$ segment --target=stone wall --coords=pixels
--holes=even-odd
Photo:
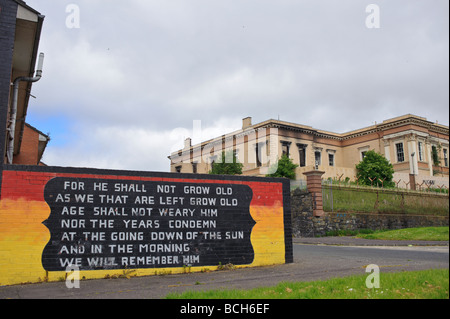
[[[322,218],[313,217],[313,197],[309,192],[296,189],[291,194],[291,201],[292,223],[292,232],[294,237],[314,237],[314,220]]]
[[[357,213],[325,212],[324,217],[317,217],[313,216],[313,199],[311,194],[306,191],[295,190],[291,194],[291,206],[293,234],[294,237],[313,237],[324,236],[328,232],[343,230],[353,230],[370,229],[375,230],[388,229],[398,229],[418,227],[445,226],[449,226],[449,220],[448,216],[413,215],[395,214]]]

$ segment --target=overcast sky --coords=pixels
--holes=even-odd
[[[447,125],[449,116],[449,0],[339,0],[71,0],[26,0],[28,4],[46,16],[39,49],[46,55],[42,80],[33,86],[27,121],[52,138],[43,159],[48,165],[158,171],[169,171],[169,153],[182,146],[184,138],[192,135],[193,120],[200,120],[202,124],[202,139],[215,137],[241,128],[243,117],[252,116],[255,123],[274,118],[311,126],[315,128],[341,133],[360,128],[394,117],[410,113]],[[379,28],[367,28],[375,23],[375,11],[365,12],[370,3],[379,7]],[[76,12],[71,4],[80,10],[78,28]]]

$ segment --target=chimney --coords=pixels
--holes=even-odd
[[[243,123],[242,128],[244,130],[252,126],[252,117],[247,117],[243,119]]]
[[[192,146],[192,142],[191,138],[187,138],[184,143],[184,149],[190,149]]]

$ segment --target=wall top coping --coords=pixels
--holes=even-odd
[[[313,170],[313,171],[304,172],[302,173],[306,176],[321,176],[325,174],[325,171]]]

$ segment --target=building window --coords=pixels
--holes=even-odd
[[[235,158],[236,160],[236,162],[240,162],[239,159],[239,150],[237,149],[233,149],[233,162]]]
[[[289,157],[290,155],[290,146],[291,142],[283,141],[281,141],[282,147],[282,153],[283,157],[285,155]]]
[[[194,162],[193,164],[192,162],[192,166],[193,174],[197,174],[198,170],[198,163]]]
[[[256,143],[255,145],[256,161],[257,167],[261,167],[262,165],[261,158],[262,160],[262,150],[265,143]]]
[[[306,165],[306,151],[307,145],[305,144],[297,144],[297,145],[299,149],[299,161],[300,167],[305,167]]]
[[[423,154],[424,154],[423,151],[423,142],[418,142],[418,149],[419,157],[419,161],[424,161]]]
[[[397,162],[404,162],[404,152],[403,143],[397,143],[396,146],[396,152],[397,158]]]
[[[329,159],[329,166],[334,166],[334,154],[329,153],[328,155]]]
[[[439,166],[440,162],[440,160],[438,152],[438,148],[436,146],[432,146],[431,156],[432,162],[434,166]]]
[[[325,150],[327,151],[328,157],[328,164],[330,167],[334,167],[335,165],[335,156],[336,150],[330,149]]]
[[[216,162],[217,158],[217,156],[214,156],[210,157],[210,170],[213,170],[214,164]]]
[[[358,150],[360,154],[360,160],[363,161],[367,153],[370,149],[370,146],[366,146],[358,148]]]
[[[175,170],[177,173],[181,173],[182,167],[183,166],[177,166],[176,168],[175,166]]]
[[[444,148],[443,150],[444,162],[444,166],[447,167],[449,166],[448,157],[448,150]]]
[[[316,167],[320,165],[321,165],[321,152],[317,150],[315,152],[315,165]]]

